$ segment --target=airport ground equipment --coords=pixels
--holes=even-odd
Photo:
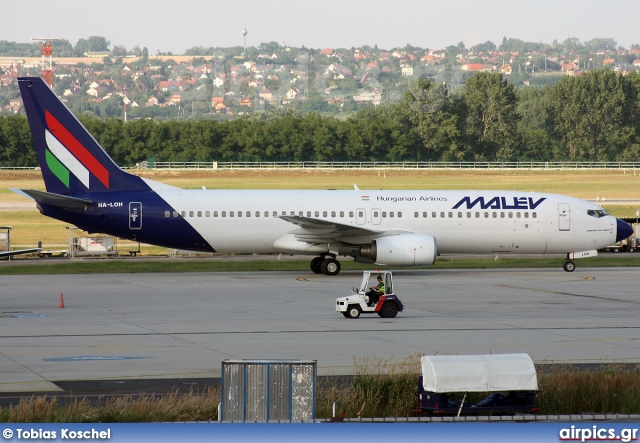
[[[418,382],[418,407],[414,412],[432,415],[476,415],[500,413],[504,414],[519,413],[534,413],[538,411],[535,402],[538,386],[536,370],[529,354],[518,354],[468,355],[450,355],[425,356],[421,358],[422,373]],[[474,404],[465,401],[468,392],[488,392],[488,397]],[[452,400],[453,395],[462,396],[462,399]]]
[[[347,318],[357,318],[362,314],[377,314],[381,317],[386,318],[393,318],[400,312],[404,310],[404,306],[399,298],[395,294],[391,271],[364,271],[362,281],[360,287],[352,289],[352,295],[345,297],[338,298],[336,301],[336,311],[341,313]],[[375,286],[377,283],[376,277],[379,275],[384,283],[384,293],[379,295],[375,294],[370,290],[371,286]]]
[[[222,362],[222,381],[223,389],[220,410],[220,422],[260,422],[277,420],[298,421],[315,420],[317,361],[313,360],[233,360],[229,359]]]

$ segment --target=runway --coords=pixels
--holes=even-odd
[[[536,362],[569,362],[573,363],[640,362],[640,340],[638,270],[634,268],[579,268],[571,274],[558,269],[476,270],[405,270],[394,272],[394,287],[407,309],[392,320],[363,315],[358,319],[347,319],[335,311],[335,298],[350,294],[351,287],[359,285],[361,273],[353,271],[331,277],[304,272],[282,272],[4,276],[0,281],[0,392],[55,392],[61,390],[54,382],[68,381],[206,378],[219,377],[223,359],[317,359],[319,375],[352,375],[355,358],[374,356],[399,360],[416,353],[447,354],[529,353]],[[64,296],[65,309],[58,308],[60,293]]]

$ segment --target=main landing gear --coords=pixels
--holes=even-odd
[[[567,260],[569,261],[565,261],[563,265],[563,269],[567,272],[572,272],[575,270],[575,266],[574,262]]]
[[[331,257],[327,258],[323,257],[316,257],[311,261],[310,266],[311,270],[316,274],[335,275],[339,273],[341,269],[341,265],[335,258]]]

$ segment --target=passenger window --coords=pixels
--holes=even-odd
[[[258,211],[256,211],[255,214],[256,217],[260,217],[260,212]]]
[[[529,218],[529,213],[527,212],[524,213],[524,218]]]
[[[521,213],[519,212],[517,213],[516,214],[516,218],[521,218]]]
[[[478,212],[475,213],[475,218],[480,218],[480,213]]]
[[[399,211],[398,214],[398,218],[402,218],[402,212]]]
[[[251,215],[250,211],[246,211],[246,217],[250,217]]]
[[[189,217],[194,217],[194,211],[189,211]]]
[[[179,216],[177,215],[179,215],[177,211],[173,211],[173,217],[175,218]]]
[[[315,217],[318,218],[319,216],[319,211],[315,211]]]
[[[537,213],[535,212],[532,213],[532,218],[537,218]]]
[[[392,211],[390,211],[389,216],[391,218],[395,217],[394,216],[394,212]]]
[[[349,211],[349,217],[352,218],[353,218],[354,214],[354,213],[353,211]]]
[[[331,217],[336,217],[336,212],[334,211],[331,212]]]
[[[418,212],[414,212],[414,218],[419,218],[419,213]]]
[[[170,216],[170,211],[166,210],[168,211],[165,211],[165,218],[169,218]]]
[[[489,213],[487,212],[484,213],[484,218],[489,218]]]
[[[458,218],[462,218],[462,212],[458,212]]]
[[[214,211],[213,213],[213,217],[218,217],[218,211]]]
[[[242,217],[242,212],[240,211],[238,211],[238,217]]]
[[[385,218],[387,217],[387,214],[384,210],[382,213],[382,217]]]
[[[497,218],[497,213],[495,212],[493,212],[492,215],[493,218]]]
[[[206,211],[205,213],[205,217],[208,217],[206,218],[210,217],[211,214],[210,211]]]
[[[508,215],[509,218],[513,218],[513,213],[511,212],[509,212]]]
[[[469,212],[467,212],[467,218],[471,218],[471,213]]]
[[[234,211],[230,211],[229,213],[229,217],[234,217]]]
[[[423,218],[427,218],[428,217],[428,213],[427,212],[423,212]]]
[[[364,217],[364,213],[363,211],[359,211],[358,214],[359,217],[362,218]],[[323,215],[323,217],[326,217],[326,212],[324,212]]]
[[[295,212],[293,211],[291,211],[290,214],[291,216],[295,216]]]
[[[505,218],[505,213],[503,212],[501,212],[500,215],[501,218]]]
[[[327,211],[323,211],[323,217],[325,217],[326,219],[327,215]],[[360,216],[363,217],[364,215],[362,212]]]
[[[344,211],[340,211],[340,216],[341,218],[344,217]]]
[[[437,218],[437,213],[436,212],[432,212],[432,218]]]
[[[379,212],[378,211],[374,211],[373,213],[373,217],[376,218],[380,217],[379,216]]]
[[[267,211],[264,212],[264,217],[269,217],[269,212]],[[274,217],[277,215],[274,210]]]
[[[451,212],[449,212],[448,215],[449,218],[453,218],[453,213]]]
[[[445,213],[443,212],[440,213],[441,218],[445,218]]]
[[[311,217],[311,211],[307,211],[307,217]]]
[[[202,217],[202,211],[198,211],[197,214],[198,217]]]
[[[222,217],[226,217],[226,211],[222,211],[221,214]]]

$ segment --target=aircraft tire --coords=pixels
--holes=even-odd
[[[329,259],[324,259],[321,263],[321,272],[325,275],[336,275],[340,272],[341,268],[340,263],[336,260],[331,258]]]
[[[310,268],[314,274],[322,274],[323,272],[321,268],[322,262],[325,260],[324,257],[316,257],[311,261],[310,266]]]
[[[573,272],[575,269],[575,265],[572,261],[568,261],[563,264],[563,269],[567,272]]]

